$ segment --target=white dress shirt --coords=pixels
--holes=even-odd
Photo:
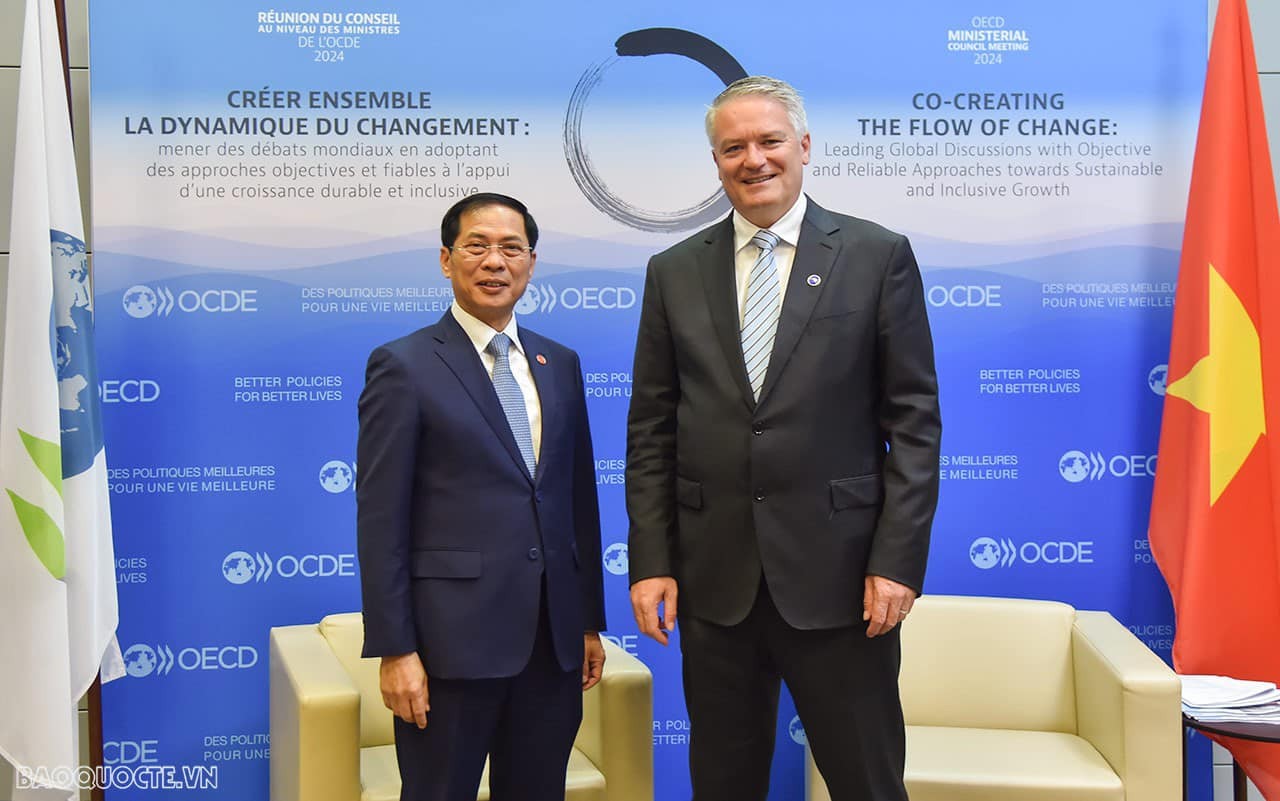
[[[505,333],[512,343],[508,353],[511,370],[523,397],[530,426],[535,463],[539,458],[541,441],[541,417],[539,396],[530,369],[528,359],[518,335],[518,330],[515,315],[501,332],[495,330],[466,311],[455,300],[451,307],[451,312],[476,349],[491,380],[497,358],[486,351],[492,339],[497,333]]]
[[[802,192],[795,204],[774,225],[767,229],[779,237],[781,241],[773,249],[776,270],[779,282],[779,305],[784,301],[802,223],[807,206],[807,198]],[[734,229],[735,271],[740,328],[743,322],[750,274],[761,249],[750,242],[760,228],[747,220],[736,209],[732,215]]]

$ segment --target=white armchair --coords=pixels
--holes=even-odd
[[[1079,611],[1057,602],[973,597],[922,596],[903,626],[900,685],[907,728],[906,783],[911,801],[1174,801],[1181,794],[1181,688],[1177,675],[1128,630],[1106,612]],[[808,801],[831,801],[811,756],[808,761]]]

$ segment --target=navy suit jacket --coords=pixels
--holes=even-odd
[[[375,349],[369,358],[365,388],[360,398],[357,484],[358,538],[365,632],[364,657],[419,652],[429,677],[468,679],[511,677],[523,669],[533,648],[545,572],[546,605],[557,659],[565,671],[582,667],[584,631],[604,629],[602,562],[594,466],[579,359],[573,351],[522,327],[518,331],[541,400],[542,434],[537,476],[529,476],[490,378],[474,346],[449,311],[439,322]]]

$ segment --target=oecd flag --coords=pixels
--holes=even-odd
[[[20,785],[33,783],[74,794],[66,768],[78,766],[73,709],[101,669],[104,682],[122,674],[123,665],[115,638],[117,607],[106,474],[93,343],[93,293],[87,262],[57,26],[52,0],[27,0],[19,88],[11,245],[0,396],[0,617],[0,756],[15,766]]]

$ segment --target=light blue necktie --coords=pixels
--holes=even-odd
[[[780,307],[779,283],[773,250],[781,238],[767,229],[761,229],[750,239],[760,250],[749,277],[746,302],[741,330],[741,339],[746,367],[754,398],[758,401],[767,370],[774,343]]]
[[[509,351],[511,340],[505,333],[498,333],[491,340],[485,351],[495,357],[492,381],[518,447],[531,477],[535,475],[536,464],[531,429],[524,396],[515,378],[510,366]]]

